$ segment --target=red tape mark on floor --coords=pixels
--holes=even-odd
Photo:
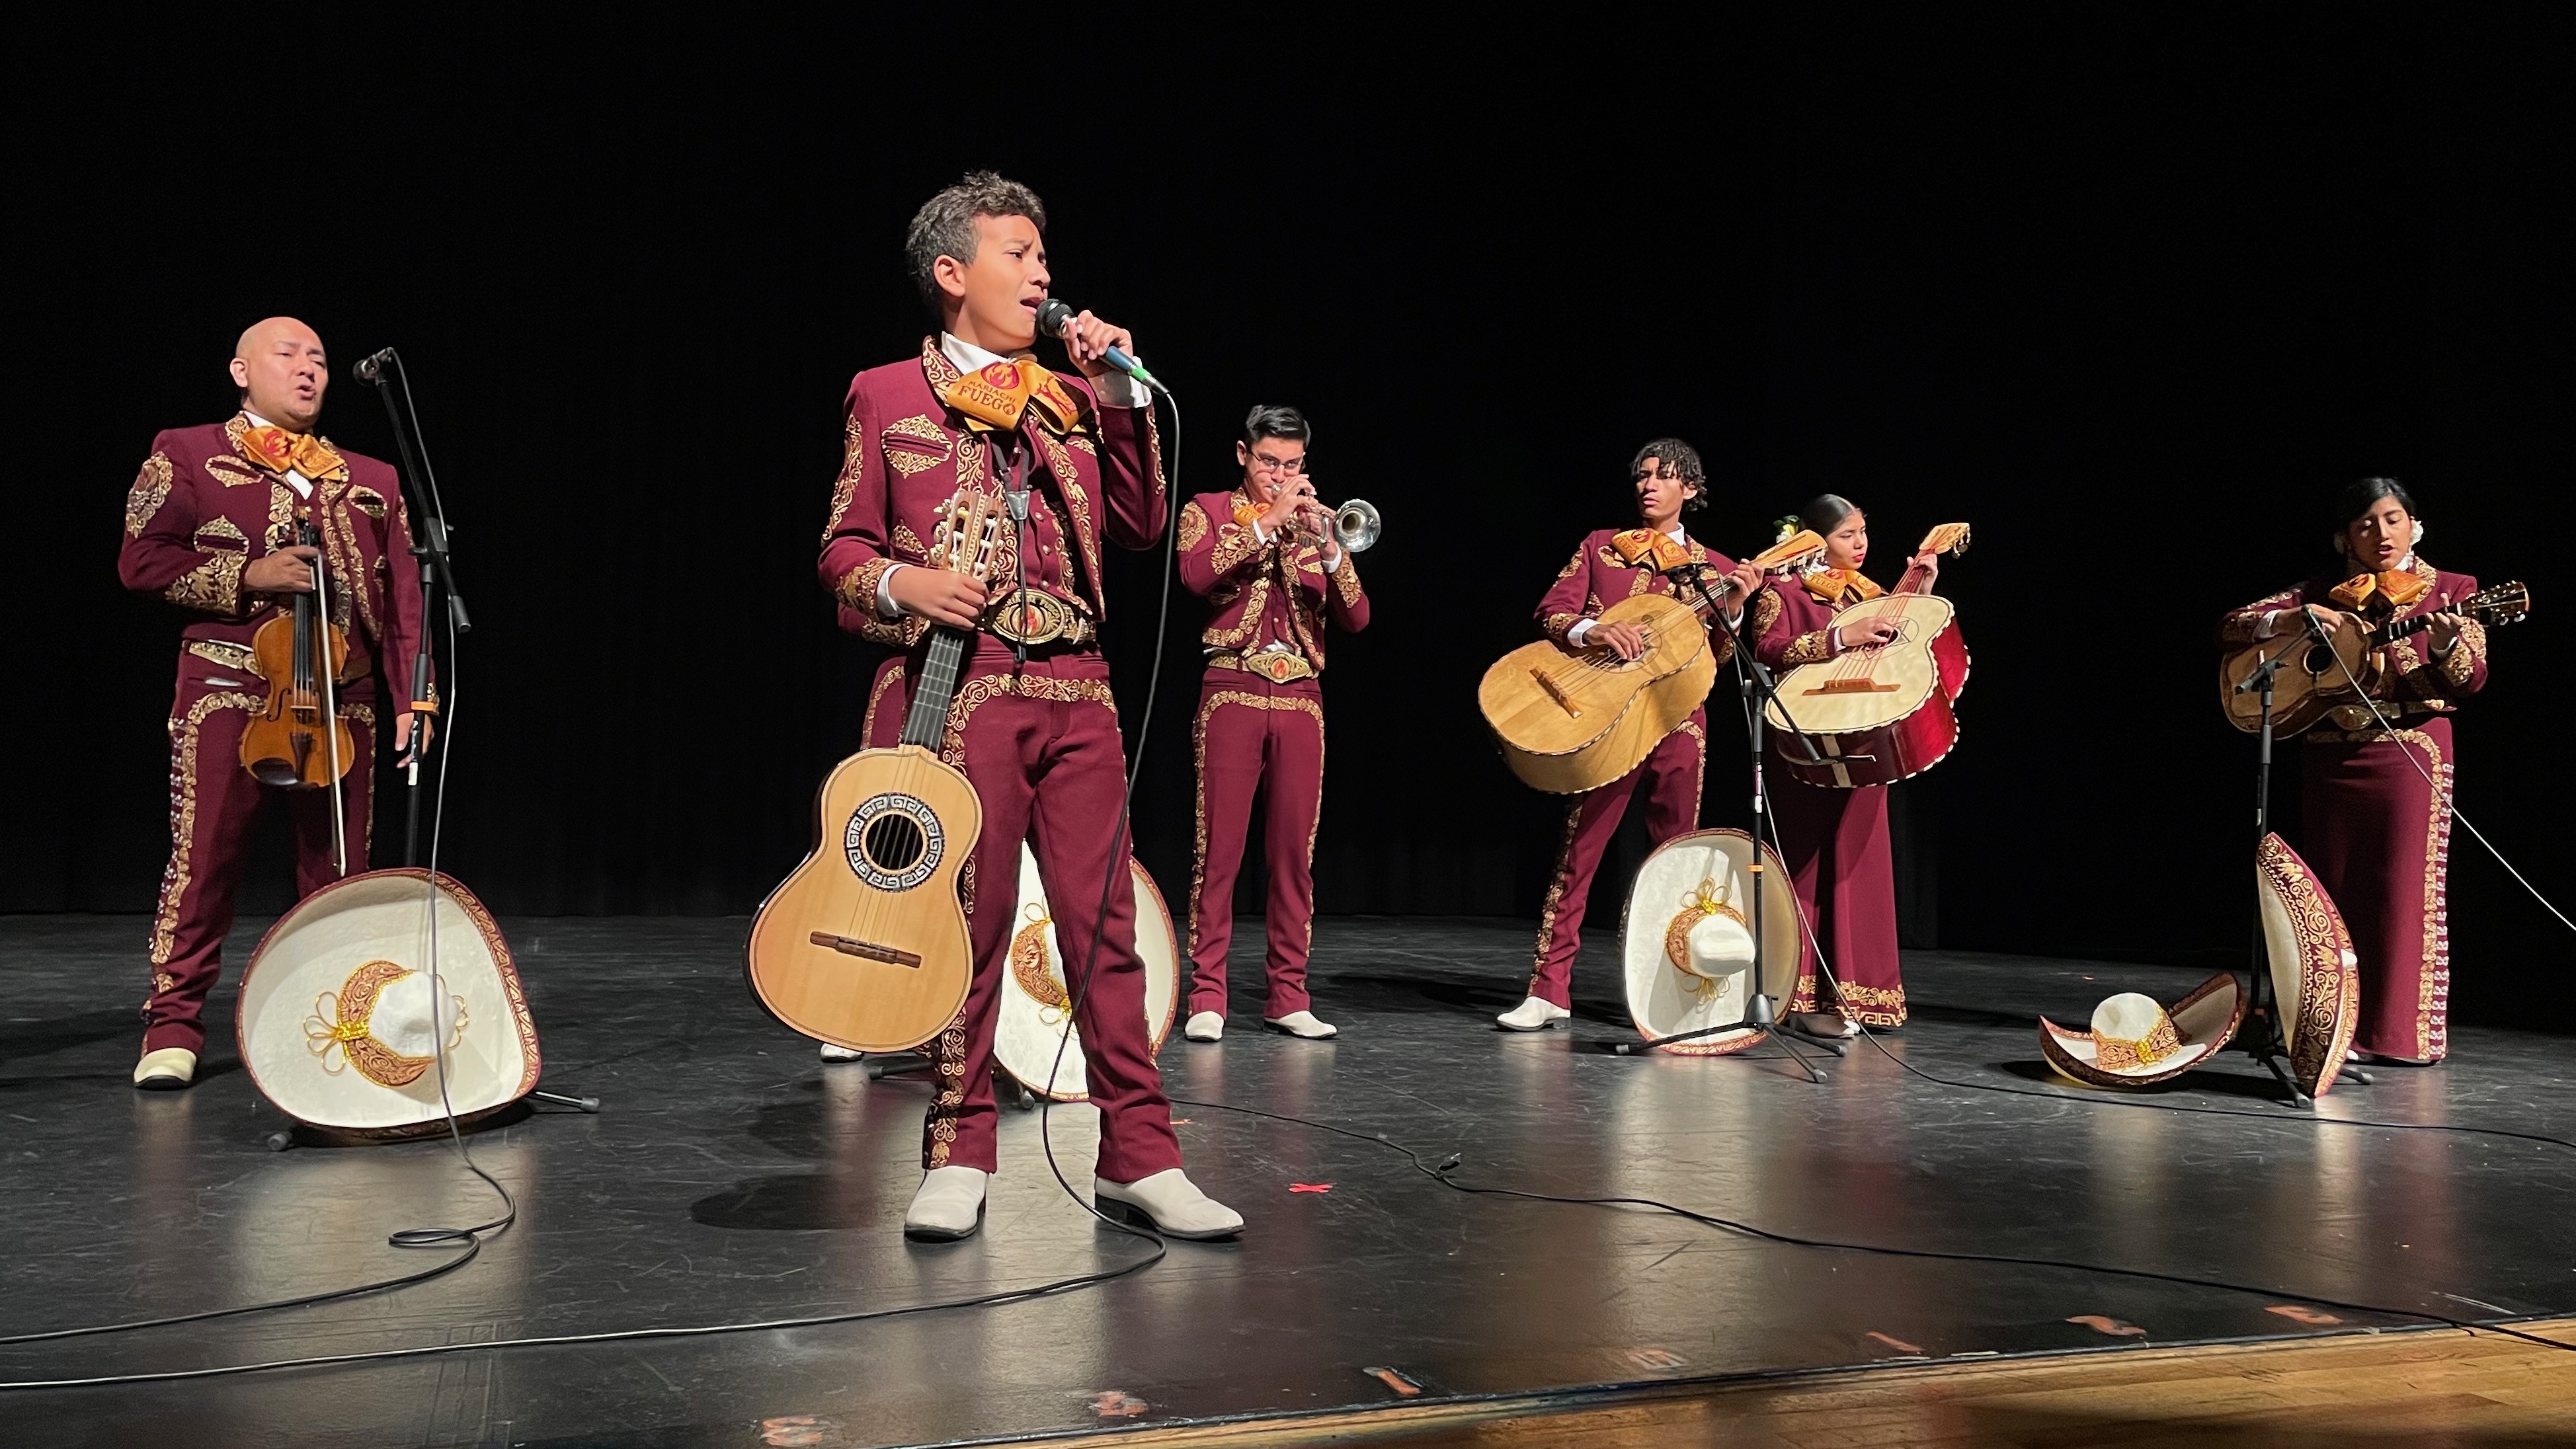
[[[1378,1380],[1399,1396],[1406,1397],[1419,1396],[1423,1391],[1423,1386],[1410,1376],[1395,1368],[1383,1366],[1365,1367],[1364,1373]]]
[[[2105,1335],[2145,1337],[2145,1328],[2103,1315],[2076,1315],[2063,1320],[2069,1323],[2089,1327]]]
[[[1865,1336],[1906,1354],[1921,1355],[1925,1351],[1918,1346],[1876,1331],[1869,1331]]]
[[[1326,1193],[1333,1189],[1331,1183],[1291,1183],[1288,1189],[1293,1193]]]
[[[2266,1308],[2267,1312],[2287,1318],[2304,1325],[2315,1326],[2335,1325],[2344,1322],[2339,1317],[2299,1305],[2273,1305]]]

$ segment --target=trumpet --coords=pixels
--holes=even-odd
[[[1332,532],[1341,548],[1351,553],[1368,550],[1378,540],[1382,532],[1381,515],[1375,506],[1363,499],[1352,498],[1332,510]]]
[[[1298,495],[1328,516],[1331,536],[1343,550],[1353,553],[1368,550],[1380,538],[1382,531],[1381,515],[1374,505],[1363,499],[1351,499],[1336,507],[1328,507],[1316,499],[1311,482],[1300,480],[1291,485]],[[1305,528],[1301,517],[1299,527]]]

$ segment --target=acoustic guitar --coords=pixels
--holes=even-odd
[[[918,1046],[948,1026],[965,1000],[974,973],[970,933],[956,882],[981,833],[981,804],[967,776],[937,757],[972,631],[935,624],[896,747],[863,750],[835,766],[818,792],[816,848],[758,908],[747,945],[745,966],[754,995],[780,1021],[809,1037],[862,1051],[895,1052]],[[929,550],[931,565],[986,578],[1000,528],[997,502],[966,489],[935,530]]]
[[[1580,794],[1617,780],[1634,768],[1705,699],[1715,679],[1716,661],[1700,619],[1707,601],[1686,602],[1674,595],[1639,594],[1610,606],[1597,617],[1602,624],[1630,623],[1644,634],[1647,646],[1636,660],[1622,660],[1606,648],[1573,649],[1545,639],[1512,651],[1489,668],[1480,684],[1479,706],[1510,769],[1527,784],[1548,793]],[[1799,563],[1823,550],[1823,539],[1804,530],[1756,556],[1752,563],[1766,571]]]
[[[1777,681],[1777,698],[1766,714],[1775,732],[1792,728],[1782,704],[1827,759],[1812,764],[1784,737],[1779,740],[1782,763],[1793,777],[1817,787],[1847,789],[1890,784],[1926,771],[1948,754],[1959,734],[1953,706],[1970,670],[1952,603],[1929,593],[1925,572],[1910,566],[1893,592],[1845,608],[1834,615],[1833,628],[1881,619],[1898,625],[1899,635],[1883,644],[1853,648],[1831,660],[1800,666]],[[1951,523],[1933,527],[1915,553],[1963,553],[1969,542],[1969,524]]]
[[[2248,733],[2259,731],[2262,714],[2261,688],[2239,689],[2266,660],[2281,660],[2274,674],[2272,716],[2275,735],[2284,738],[2312,727],[2338,706],[2358,703],[2360,696],[2351,683],[2373,678],[2372,656],[2387,644],[2428,628],[2434,611],[2391,621],[2364,632],[2346,631],[2330,636],[2330,647],[2297,622],[2295,608],[2282,610],[2283,633],[2226,655],[2220,670],[2221,705],[2231,724]],[[2488,628],[2526,619],[2530,605],[2529,590],[2519,580],[2484,588],[2441,611],[2469,615]]]

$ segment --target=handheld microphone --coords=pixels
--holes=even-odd
[[[1059,299],[1051,297],[1039,306],[1037,317],[1040,327],[1046,334],[1061,339],[1066,336],[1076,315],[1075,310]],[[1154,390],[1169,395],[1169,390],[1149,372],[1118,348],[1112,345],[1106,352],[1103,359],[1112,367]]]
[[[353,366],[353,374],[359,381],[371,384],[378,383],[383,366],[395,360],[395,349],[389,346],[358,360]]]

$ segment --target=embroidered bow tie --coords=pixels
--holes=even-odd
[[[939,389],[943,403],[977,421],[1002,429],[1016,430],[1031,403],[1037,404],[1040,418],[1058,434],[1070,430],[1081,418],[1081,403],[1072,390],[1034,360],[1004,358],[962,374]]]
[[[1688,548],[1672,539],[1669,535],[1649,528],[1639,528],[1616,533],[1611,540],[1612,549],[1632,567],[1645,567],[1661,572],[1693,563]]]
[[[243,451],[255,462],[273,472],[282,474],[290,469],[315,482],[346,477],[346,464],[328,445],[312,435],[294,433],[274,425],[245,428],[241,438]]]
[[[1804,575],[1804,585],[1814,595],[1829,605],[1840,605],[1848,601],[1864,601],[1882,596],[1885,590],[1854,570],[1826,568]]]
[[[2385,572],[2360,574],[2330,590],[2330,597],[2345,608],[2357,612],[2376,601],[2393,610],[2402,610],[2420,599],[2430,586],[2422,577],[2412,571],[2394,570]]]

